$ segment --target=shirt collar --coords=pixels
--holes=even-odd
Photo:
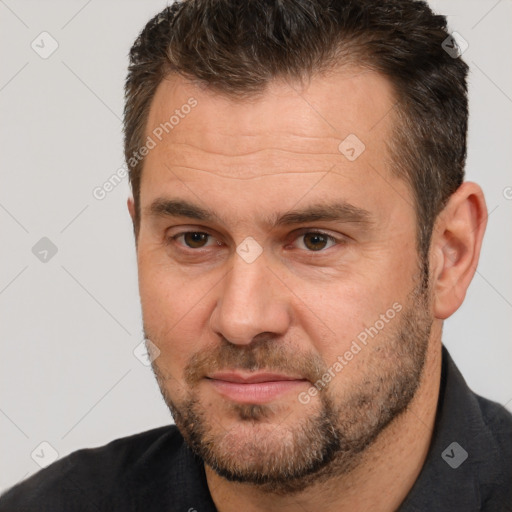
[[[499,454],[491,432],[485,423],[477,397],[469,388],[444,345],[442,351],[442,366],[440,390],[434,430],[428,455],[419,476],[405,500],[397,511],[404,512],[431,510],[449,510],[453,512],[476,512],[481,510],[482,499],[480,495],[481,485],[495,477],[498,470],[492,462],[499,460]]]

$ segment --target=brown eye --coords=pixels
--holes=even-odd
[[[342,240],[336,238],[324,232],[316,231],[303,231],[295,240],[294,244],[296,248],[300,249],[307,252],[321,252],[332,247],[343,243]]]
[[[188,247],[193,248],[199,248],[203,247],[207,244],[209,236],[207,233],[197,232],[188,232],[182,234],[185,243]]]
[[[330,241],[331,237],[320,233],[308,233],[303,236],[304,245],[310,250],[313,251],[318,251],[324,249],[329,241]]]

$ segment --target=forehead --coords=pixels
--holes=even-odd
[[[191,83],[180,77],[172,75],[162,81],[158,87],[150,109],[146,130],[148,136],[162,124],[171,130],[161,133],[164,144],[181,143],[189,144],[200,143],[202,150],[232,155],[247,151],[248,147],[272,146],[276,139],[293,149],[299,144],[306,152],[320,152],[350,134],[356,134],[360,139],[373,145],[386,136],[392,119],[390,114],[395,102],[391,85],[388,80],[379,74],[365,69],[344,69],[331,72],[327,75],[314,77],[304,85],[284,79],[275,80],[269,83],[264,91],[257,96],[240,100]],[[188,113],[188,105],[192,98],[197,105]]]
[[[344,69],[313,78],[303,86],[286,80],[273,81],[259,96],[239,100],[191,83],[181,77],[170,76],[159,85],[152,103],[146,128],[146,136],[154,139],[154,146],[146,157],[141,184],[141,204],[147,206],[157,196],[183,194],[194,200],[195,190],[203,196],[202,203],[209,202],[210,209],[222,208],[225,193],[240,199],[233,203],[240,212],[243,207],[249,216],[268,203],[269,208],[277,206],[280,194],[285,191],[297,197],[312,186],[315,190],[308,195],[315,201],[341,192],[342,198],[378,204],[378,195],[390,194],[382,184],[396,179],[391,176],[387,145],[393,124],[395,100],[390,82],[378,73],[362,69]],[[316,184],[326,172],[330,174],[320,185]],[[395,184],[394,188],[405,188],[402,184]],[[249,205],[255,207],[249,214]]]

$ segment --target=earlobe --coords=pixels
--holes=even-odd
[[[480,187],[474,183],[464,182],[450,198],[447,204],[438,217],[433,234],[431,248],[432,267],[431,279],[433,291],[434,313],[437,319],[445,319],[452,315],[462,304],[467,290],[476,270],[480,254],[481,246],[487,222],[487,211],[484,196]]]

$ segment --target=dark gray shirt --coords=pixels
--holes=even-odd
[[[142,511],[216,512],[208,488],[202,461],[193,455],[175,426],[166,426],[114,441],[102,447],[76,451],[7,491],[0,499],[0,512],[49,512],[118,511],[123,512]],[[470,390],[445,348],[443,348],[441,387],[434,433],[428,455],[420,475],[398,512],[474,512],[478,511],[495,512],[512,511],[512,415],[500,405],[480,397]]]

